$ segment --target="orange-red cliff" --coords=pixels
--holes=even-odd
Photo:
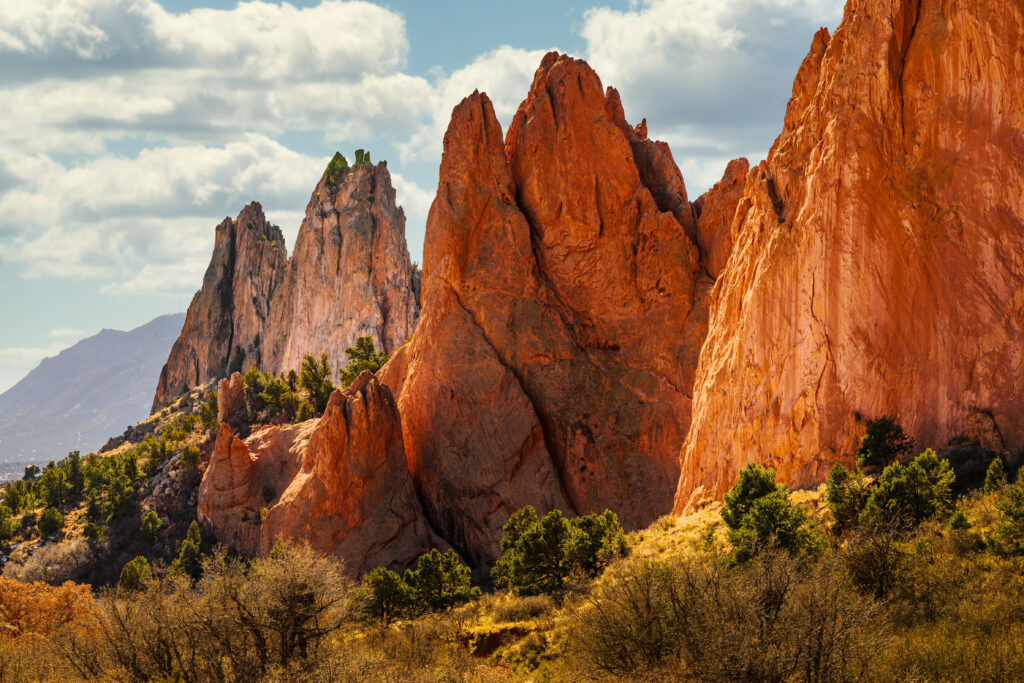
[[[247,554],[266,554],[277,541],[308,542],[313,548],[344,559],[347,570],[355,576],[380,565],[400,569],[437,544],[427,524],[414,491],[403,450],[400,421],[392,394],[366,371],[351,387],[333,394],[322,418],[292,425],[264,427],[242,441],[227,424],[222,424],[199,490],[198,516],[202,523],[213,530],[219,542],[228,544]],[[222,380],[221,385],[228,390],[229,380]]]
[[[820,482],[834,461],[848,461],[867,418],[893,413],[921,445],[942,445],[980,411],[990,411],[1011,450],[1024,444],[1024,258],[1024,8],[1019,2],[982,0],[849,0],[843,22],[833,37],[821,30],[797,76],[784,127],[767,160],[749,174],[736,217],[733,252],[713,291],[708,338],[701,356],[694,394],[692,426],[683,449],[676,510],[703,495],[721,495],[748,460],[770,464],[793,486]]]
[[[585,513],[611,507],[629,527],[643,526],[670,509],[678,471],[678,452],[690,423],[690,394],[698,355],[706,330],[706,295],[712,283],[702,267],[696,215],[667,145],[647,140],[645,126],[627,126],[616,91],[604,90],[596,74],[583,62],[553,53],[546,56],[504,139],[488,96],[476,92],[455,108],[445,139],[438,190],[428,218],[424,256],[423,311],[416,333],[379,375],[398,397],[409,467],[431,524],[477,564],[494,559],[504,520],[522,504]]]

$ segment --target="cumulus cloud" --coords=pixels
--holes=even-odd
[[[449,123],[452,111],[459,102],[475,90],[485,92],[492,101],[497,116],[504,127],[508,125],[517,108],[528,92],[534,74],[546,50],[525,50],[507,46],[503,46],[475,58],[471,63],[449,75],[437,74],[429,99],[430,118],[428,123],[417,130],[399,148],[404,160],[435,160],[441,157],[443,137]]]
[[[285,2],[241,2],[231,10],[200,9],[171,13],[155,0],[38,0],[5,4],[0,31],[0,60],[5,66],[0,91],[0,259],[19,264],[22,276],[106,280],[102,294],[179,294],[196,289],[208,258],[214,223],[255,198],[293,243],[305,204],[326,160],[295,152],[276,140],[297,131],[342,143],[387,135],[395,140],[418,135],[434,123],[441,85],[404,72],[409,47],[402,15],[369,2],[329,0],[302,9]],[[423,224],[430,201],[427,191],[399,176],[394,184],[413,224]]]
[[[223,143],[244,129],[271,134],[285,130],[334,131],[346,136],[387,128],[402,132],[413,128],[430,87],[425,79],[402,74],[409,48],[402,16],[370,3],[327,0],[314,7],[299,9],[287,3],[241,2],[232,10],[195,9],[182,15],[168,12],[154,0],[35,0],[6,11],[0,34],[0,57],[4,62],[4,82],[16,86],[0,89],[0,110],[5,111],[5,125],[0,128],[0,144],[49,153],[101,153],[105,144],[134,134],[160,139]]]
[[[58,328],[50,331],[49,336],[52,338],[64,339],[81,337],[85,334],[84,331],[73,328]]]
[[[254,200],[278,206],[303,206],[326,161],[297,153],[264,136],[253,134],[219,148],[196,145],[147,149],[132,157],[103,156],[68,168],[46,157],[0,152],[0,157],[11,172],[33,180],[0,197],[0,227],[20,233],[0,246],[0,257],[22,263],[27,277],[106,278],[133,276],[118,286],[106,286],[105,293],[174,293],[195,289],[211,249],[214,221]],[[300,212],[268,212],[270,218],[295,222],[284,229],[294,236]]]
[[[404,209],[407,220],[407,226],[414,226],[418,228],[425,225],[430,206],[434,198],[434,190],[426,190],[411,180],[407,179],[400,174],[392,172],[391,177],[398,201]],[[407,239],[410,232],[407,228]]]
[[[587,58],[606,83],[620,89],[628,118],[635,121],[647,116],[651,136],[668,140],[689,184],[705,188],[718,179],[726,164],[717,162],[746,154],[756,164],[779,133],[793,78],[816,30],[823,25],[834,26],[842,16],[843,0],[642,0],[624,11],[599,6],[586,12],[581,33],[587,44]],[[794,40],[794,36],[805,36],[805,40]]]

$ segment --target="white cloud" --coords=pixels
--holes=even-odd
[[[142,283],[150,282],[150,291],[180,292],[186,273],[198,273],[187,289],[195,290],[209,256],[214,226],[225,214],[235,215],[240,208],[254,199],[273,206],[303,207],[327,160],[301,155],[264,136],[252,134],[223,147],[187,146],[146,149],[134,157],[102,156],[69,169],[43,156],[0,153],[0,159],[13,175],[29,181],[0,197],[0,228],[18,235],[0,245],[0,257],[22,263],[27,277],[129,278],[119,286],[106,286],[105,293],[147,292]],[[277,211],[268,216],[296,223],[284,228],[293,236],[301,213]]]
[[[437,75],[430,97],[430,120],[398,147],[404,160],[440,160],[444,134],[449,123],[452,111],[459,102],[475,90],[485,92],[492,101],[497,116],[505,129],[519,105],[526,96],[534,74],[547,50],[525,50],[506,46],[502,46],[477,58],[471,63],[447,76],[441,74]]]
[[[4,63],[0,107],[0,259],[19,263],[22,276],[107,280],[100,290],[106,294],[180,293],[195,291],[207,262],[215,223],[253,199],[263,203],[272,223],[277,216],[289,243],[293,243],[305,204],[326,161],[290,150],[275,140],[280,134],[307,131],[340,143],[386,135],[397,139],[413,134],[432,120],[436,89],[427,79],[403,73],[409,48],[402,15],[368,2],[324,0],[314,7],[298,8],[286,2],[241,2],[231,10],[197,9],[175,15],[153,0],[0,0],[0,62]],[[407,202],[411,221],[425,220],[424,191],[411,182],[398,181],[399,202]]]
[[[756,164],[779,132],[796,70],[808,50],[815,30],[824,24],[834,26],[842,16],[843,0],[644,0],[623,11],[600,7],[586,11],[581,34],[587,42],[587,58],[606,84],[620,89],[627,117],[634,123],[647,116],[650,135],[668,141],[691,189],[705,189],[711,179],[717,180],[726,165],[720,161],[746,155]],[[713,164],[719,164],[717,174],[710,170]]]
[[[391,173],[392,183],[396,192],[397,203],[401,205],[405,212],[407,221],[407,242],[412,242],[410,233],[420,234],[425,223],[435,192],[434,188],[429,190],[424,189],[414,182],[397,173]]]
[[[0,145],[48,153],[102,153],[106,144],[136,134],[158,139],[223,144],[244,130],[275,134],[284,130],[333,131],[347,136],[381,129],[413,130],[430,88],[426,80],[401,73],[409,48],[402,16],[367,2],[325,0],[315,7],[299,9],[287,3],[241,2],[232,10],[197,9],[181,14],[168,13],[155,0],[36,0],[0,10],[4,18],[0,34],[0,54],[8,87],[0,90],[0,111],[5,111]]]
[[[83,336],[85,333],[81,330],[73,328],[58,328],[50,331],[49,336],[52,338],[64,339],[71,338],[77,338]]]

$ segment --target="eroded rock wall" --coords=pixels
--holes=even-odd
[[[1024,314],[1024,15],[1020,2],[969,0],[851,0],[835,36],[821,30],[797,76],[783,129],[766,162],[751,171],[736,215],[735,247],[712,295],[710,328],[694,388],[693,423],[684,447],[676,509],[727,490],[744,464],[753,460],[773,466],[792,487],[821,482],[834,461],[849,462],[866,419],[893,413],[920,445],[941,445],[966,429],[970,414],[987,410],[995,419],[1009,448],[1018,450],[1024,437],[1024,352],[1020,343]]]

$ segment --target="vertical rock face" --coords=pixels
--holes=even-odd
[[[226,219],[216,228],[214,251],[200,290],[190,304],[182,331],[161,373],[153,404],[154,411],[175,400],[189,389],[223,376],[232,367],[259,365],[263,356],[264,328],[275,293],[285,274],[287,259],[283,237],[278,227],[267,223],[260,205],[254,202],[242,210],[236,220]]]
[[[701,269],[694,212],[667,146],[647,140],[644,126],[629,128],[614,90],[604,91],[597,76],[585,63],[552,53],[546,56],[504,140],[488,97],[476,92],[456,107],[445,140],[438,192],[429,214],[424,252],[423,316],[412,342],[401,348],[380,376],[398,396],[409,466],[431,522],[445,538],[479,564],[495,558],[501,526],[512,511],[525,504],[585,513],[612,507],[628,527],[642,526],[669,510],[678,471],[678,451],[690,422],[690,389],[706,325],[705,296],[712,283]]]
[[[735,250],[714,290],[710,328],[695,387],[693,425],[682,453],[682,472],[675,506],[680,510],[701,494],[720,495],[748,460],[771,464],[793,485],[821,482],[833,461],[848,461],[866,419],[893,413],[920,445],[942,445],[951,436],[970,430],[970,416],[982,410],[992,415],[1008,448],[1019,449],[1024,437],[1024,346],[1024,134],[1024,7],[1010,0],[851,0],[836,35],[820,32],[797,76],[784,127],[766,162],[750,172],[738,210]]]
[[[333,367],[345,364],[345,350],[360,336],[373,336],[376,346],[391,351],[411,337],[419,314],[419,275],[411,266],[405,239],[405,216],[397,204],[385,162],[374,165],[360,164],[329,180],[326,171],[310,199],[290,262],[279,228],[267,224],[258,203],[250,204],[235,221],[225,220],[218,228],[213,256],[202,286],[189,308],[186,323],[162,373],[153,406],[154,411],[174,400],[190,388],[253,366],[274,373],[299,368],[304,353],[328,353]]]
[[[734,223],[736,209],[744,193],[750,163],[743,157],[729,163],[721,181],[694,203],[699,217],[697,223],[697,240],[702,253],[707,273],[713,278],[718,278],[724,269],[737,236],[739,225]]]
[[[392,352],[413,334],[419,312],[414,275],[405,240],[405,216],[395,202],[395,194],[385,162],[374,165],[357,165],[333,183],[326,172],[310,198],[284,283],[275,302],[267,333],[267,356],[263,368],[274,373],[299,368],[304,353],[327,353],[334,367],[345,364],[345,350],[360,336],[373,336],[376,347]]]
[[[308,542],[313,548],[340,557],[354,576],[378,566],[401,568],[429,549],[433,538],[415,494],[404,455],[400,421],[393,396],[366,371],[349,389],[333,393],[323,418],[298,424],[260,429],[243,442],[223,423],[199,490],[198,514],[202,523],[213,530],[218,540],[248,554],[268,553],[276,541]]]

